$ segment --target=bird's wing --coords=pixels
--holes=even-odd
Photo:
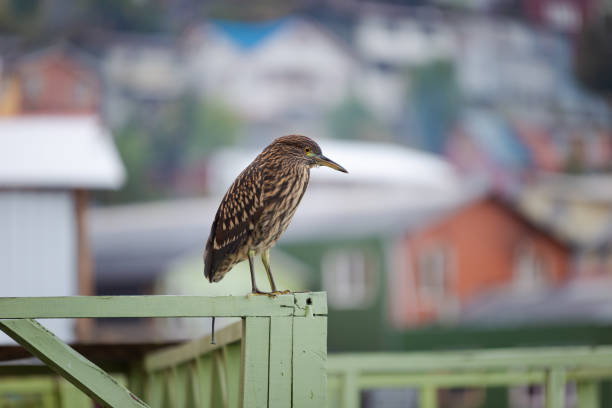
[[[225,195],[217,211],[206,246],[204,275],[212,282],[219,266],[222,262],[230,257],[235,256],[247,240],[262,212],[262,201],[261,196],[262,174],[256,168],[249,166],[238,176]]]

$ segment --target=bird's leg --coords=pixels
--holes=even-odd
[[[255,278],[254,263],[254,259],[255,251],[253,250],[249,250],[248,253],[248,257],[251,277],[252,285],[252,291],[250,295],[266,295],[271,297],[275,297],[275,294],[268,292],[260,291],[257,287]]]
[[[262,252],[261,258],[265,268],[270,284],[273,293],[286,294],[290,293],[291,292],[287,290],[283,291],[278,291],[275,284],[271,271],[271,269],[269,259],[269,249],[266,249],[266,250]]]

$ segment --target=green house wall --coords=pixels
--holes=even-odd
[[[389,331],[387,321],[387,302],[386,295],[388,262],[386,258],[386,240],[378,237],[367,238],[319,241],[315,242],[302,242],[298,244],[283,244],[278,246],[283,250],[309,266],[314,273],[310,278],[310,290],[323,290],[322,261],[325,254],[331,250],[345,249],[366,251],[374,259],[377,283],[377,287],[374,300],[371,304],[364,308],[354,309],[335,309],[330,302],[328,318],[328,347],[330,352],[339,351],[366,351],[383,350],[401,342],[396,333]]]

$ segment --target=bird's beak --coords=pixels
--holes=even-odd
[[[320,156],[315,156],[315,160],[319,166],[326,166],[338,171],[345,172],[343,173],[348,173],[348,171],[344,168],[338,164],[326,157],[322,155],[318,155]]]

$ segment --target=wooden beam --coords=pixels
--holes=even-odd
[[[99,403],[106,407],[144,408],[148,406],[104,371],[68,346],[34,320],[26,319],[18,319],[14,320],[0,320],[0,329],[86,394]]]
[[[227,296],[221,297],[153,295],[149,296],[90,296],[58,297],[0,298],[0,319],[43,318],[118,317],[213,317],[280,316],[291,316],[295,314],[305,314],[304,310],[296,308],[293,295],[282,295],[272,298],[265,296]]]
[[[87,231],[86,219],[86,215],[88,203],[88,190],[75,190],[74,194],[77,246],[77,273],[78,295],[85,296],[90,296],[94,294],[93,271],[93,265]],[[93,332],[94,321],[91,319],[77,319],[75,326],[76,338],[80,341],[90,340]]]
[[[496,350],[422,352],[398,353],[379,352],[371,353],[346,353],[334,354],[328,363],[328,369],[330,373],[353,370],[365,373],[369,372],[404,373],[443,370],[451,371],[456,370],[484,369],[493,370],[526,369],[532,367],[536,368],[556,366],[567,367],[569,355],[573,365],[583,366],[592,369],[599,367],[604,368],[609,367],[612,360],[612,347],[607,346],[599,347],[568,347],[500,349]]]

